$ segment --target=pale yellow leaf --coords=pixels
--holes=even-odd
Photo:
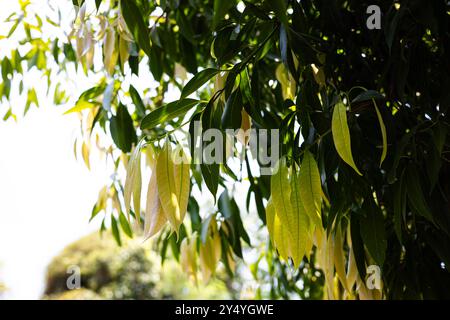
[[[301,197],[301,189],[305,187],[300,184],[299,175],[294,169],[291,175],[291,202],[293,209],[293,223],[292,242],[290,248],[291,257],[294,263],[294,266],[297,268],[301,262],[306,252],[310,236],[309,234],[310,228],[310,224],[308,216],[304,207],[303,199]]]
[[[338,226],[336,229],[336,233],[334,237],[334,261],[336,273],[342,285],[347,291],[351,291],[348,286],[347,283],[347,278],[345,270],[345,254],[343,246],[344,246],[344,242],[343,240],[341,228]]]
[[[274,169],[275,171],[271,178],[271,194],[273,203],[280,220],[280,223],[288,229],[288,236],[291,240],[291,234],[294,230],[294,214],[291,202],[291,187],[289,179],[289,172],[286,161],[286,157],[281,157],[278,162]]]
[[[174,173],[176,193],[180,211],[180,225],[183,221],[187,210],[190,190],[190,160],[184,151],[181,145],[178,143],[174,156],[175,161],[174,166]]]
[[[141,191],[142,180],[141,173],[141,153],[139,149],[138,150],[137,154],[133,162],[133,172],[134,176],[133,181],[133,206],[137,224],[138,226],[140,225],[141,209],[140,211]]]
[[[345,162],[350,166],[360,175],[362,175],[358,169],[355,163],[352,155],[350,135],[347,120],[346,109],[345,105],[341,101],[335,105],[333,112],[332,121],[332,133],[335,146],[338,153],[341,158]]]
[[[81,148],[82,153],[82,157],[85,163],[86,167],[90,170],[90,147],[87,143],[83,141],[82,146],[82,150]]]
[[[172,157],[172,150],[169,142],[167,139],[164,145],[158,156],[156,167],[157,183],[160,201],[167,218],[175,232],[178,234],[179,227],[182,222],[181,217],[181,211],[177,196],[177,190],[175,176],[175,169]]]
[[[150,178],[147,192],[147,196],[145,216],[144,231],[144,238],[145,240],[151,237],[159,232],[163,227],[167,221],[167,219],[161,205],[158,192],[156,173],[156,169],[154,167]]]
[[[317,228],[322,228],[321,215],[321,208],[322,192],[320,175],[317,164],[313,156],[309,151],[305,151],[299,173],[300,196],[304,207],[308,215]]]

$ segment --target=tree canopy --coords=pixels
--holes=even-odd
[[[92,212],[92,219],[99,221],[101,230],[110,229],[119,245],[123,237],[138,234],[155,239],[154,246],[164,258],[168,249],[193,276],[200,267],[206,280],[214,275],[218,262],[232,275],[235,262],[247,255],[258,256],[249,267],[256,281],[261,282],[260,297],[276,298],[387,299],[450,298],[450,174],[447,112],[450,103],[449,4],[443,0],[377,1],[381,12],[381,30],[367,27],[369,1],[349,0],[276,0],[254,1],[213,0],[119,0],[103,1],[73,0],[72,30],[61,30],[66,17],[56,7],[48,14],[28,11],[30,1],[20,0],[21,10],[8,18],[12,28],[3,35],[0,43],[18,38],[11,52],[1,52],[3,120],[15,117],[19,111],[12,100],[11,89],[26,97],[25,114],[33,104],[39,108],[39,94],[27,80],[27,75],[36,69],[48,83],[47,95],[53,95],[55,105],[73,101],[63,87],[76,73],[97,81],[95,85],[81,93],[65,113],[80,113],[81,131],[73,147],[89,168],[91,149],[97,148],[113,166],[115,174],[101,191]],[[223,133],[225,161],[221,163],[197,163],[192,159],[197,140],[196,123],[203,132],[214,128]],[[271,176],[262,172],[268,167],[251,148],[259,134],[274,129],[278,143],[265,143],[268,154],[280,154]],[[202,197],[211,197],[213,205],[205,211]],[[238,130],[236,136],[226,134],[226,129]],[[245,195],[239,194],[239,185],[246,185]],[[258,135],[241,135],[252,128]],[[149,182],[142,180],[150,170]]]

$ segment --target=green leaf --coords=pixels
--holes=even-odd
[[[402,242],[402,222],[404,221],[406,213],[406,203],[407,197],[405,180],[403,174],[393,187],[394,191],[393,197],[394,196],[393,208],[394,214],[394,229],[398,239],[401,244]]]
[[[181,100],[175,101],[156,109],[146,116],[142,121],[140,126],[142,130],[147,129],[152,129],[160,124],[164,124],[169,121],[175,118],[183,115],[200,102],[199,100],[193,99],[183,99]]]
[[[357,96],[352,100],[352,104],[366,101],[376,99],[384,99],[384,96],[382,95],[378,92],[374,90],[368,90],[363,92]]]
[[[131,151],[132,145],[136,143],[137,141],[136,131],[135,130],[132,119],[127,109],[124,105],[120,103],[117,110],[116,116],[112,116],[110,120],[110,129],[112,138],[117,147],[121,150],[126,153]]]
[[[95,0],[96,8],[98,10],[102,2],[102,0]]]
[[[219,168],[220,170],[219,164],[215,163],[211,164],[207,164],[203,163],[200,166],[201,172],[205,183],[207,187],[215,199],[216,199],[217,189],[218,189],[219,177]]]
[[[271,8],[274,12],[276,17],[281,21],[286,28],[287,28],[288,24],[287,11],[286,4],[284,0],[269,0],[267,1]]]
[[[131,85],[130,84],[129,92],[134,105],[135,105],[137,111],[140,116],[143,117],[145,116],[145,107],[141,98],[137,90]]]
[[[362,175],[354,162],[352,154],[350,136],[347,120],[346,109],[345,105],[341,101],[335,105],[333,112],[332,121],[332,133],[335,146],[338,153],[341,158],[349,165],[360,175]]]
[[[133,36],[136,42],[143,50],[149,57],[151,53],[151,49],[148,26],[145,23],[142,15],[139,8],[135,2],[135,0],[121,0],[120,3],[123,16],[129,30]]]
[[[309,151],[305,151],[299,173],[300,195],[305,209],[308,215],[318,228],[322,228],[321,215],[321,208],[322,192],[320,175],[318,167],[316,162],[313,156]]]
[[[380,168],[383,162],[386,157],[387,153],[387,139],[386,128],[382,117],[378,107],[374,99],[372,99],[376,112],[379,123],[382,136],[382,140],[383,148],[382,154],[380,160]]]
[[[350,229],[352,248],[354,255],[359,275],[360,275],[361,279],[365,279],[366,273],[365,253],[363,241],[361,237],[360,227],[360,223],[358,219],[356,214],[354,212],[351,214]]]
[[[111,230],[114,238],[117,244],[120,246],[122,245],[121,237],[120,236],[120,232],[118,227],[117,222],[114,216],[112,214],[111,217]]]
[[[235,4],[235,0],[215,0],[214,3],[214,13],[213,17],[212,28],[215,29],[219,22],[225,15],[228,10]]]
[[[201,71],[194,76],[184,87],[182,91],[180,99],[186,98],[188,96],[194,92],[219,72],[219,70],[212,68],[208,68]]]
[[[128,237],[132,238],[132,230],[129,224],[127,219],[123,213],[124,212],[120,212],[119,219],[120,224],[122,229]]]
[[[242,109],[243,105],[242,100],[242,96],[239,89],[233,92],[227,100],[225,106],[221,121],[222,123],[222,128],[225,129],[231,128],[232,129],[238,129],[241,127],[242,117]]]
[[[224,190],[219,198],[218,202],[218,206],[219,210],[223,215],[225,219],[230,221],[233,228],[234,234],[234,238],[232,244],[238,241],[242,238],[248,245],[251,245],[250,238],[247,233],[243,225],[241,217],[239,208],[235,200],[229,196],[228,191]]]
[[[410,206],[413,212],[419,215],[424,217],[433,223],[433,217],[428,205],[425,199],[423,191],[421,187],[421,182],[419,177],[417,168],[411,165],[407,168],[406,173],[407,194]]]
[[[372,199],[368,198],[364,202],[361,208],[363,215],[360,220],[360,233],[365,245],[367,248],[371,256],[380,267],[382,267],[385,259],[385,254],[387,246],[383,216],[380,209]]]

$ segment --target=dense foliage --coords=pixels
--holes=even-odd
[[[259,259],[250,267],[255,278],[271,286],[260,294],[265,297],[292,297],[295,292],[303,298],[448,298],[450,294],[450,237],[448,107],[450,103],[449,28],[449,7],[445,0],[378,1],[382,13],[381,30],[366,28],[368,1],[306,0],[227,1],[223,0],[157,1],[134,0],[94,1],[73,0],[76,10],[72,32],[66,37],[48,38],[40,31],[44,20],[58,28],[59,22],[36,15],[27,17],[27,1],[21,1],[23,12],[11,16],[10,38],[22,27],[24,37],[16,50],[2,58],[1,96],[8,101],[13,81],[27,97],[25,112],[34,104],[39,105],[35,90],[30,85],[24,89],[21,75],[36,67],[46,76],[57,103],[65,103],[67,97],[59,84],[52,83],[58,73],[74,74],[69,66],[73,63],[89,77],[101,76],[97,84],[82,93],[70,111],[82,113],[82,132],[75,146],[88,166],[92,140],[114,165],[117,174],[101,192],[93,211],[93,219],[103,215],[102,230],[109,225],[118,243],[122,235],[133,233],[126,215],[141,216],[141,153],[159,177],[153,184],[161,190],[154,200],[162,202],[152,211],[152,225],[146,218],[147,235],[157,234],[157,247],[164,258],[169,246],[187,269],[197,270],[197,252],[201,268],[212,274],[219,260],[233,274],[233,261],[242,258],[250,247],[256,247]],[[247,149],[247,142],[241,140],[242,152],[235,151],[229,162],[244,157],[237,167],[229,163],[190,165],[187,176],[174,174],[192,191],[188,201],[181,196],[173,203],[166,200],[161,176],[168,176],[164,186],[171,183],[170,170],[185,170],[172,164],[166,156],[181,138],[177,134],[184,131],[193,132],[194,121],[201,121],[201,128],[280,129],[281,157],[277,176],[262,175],[257,160]],[[236,202],[235,183],[248,183],[247,210],[255,208],[258,218],[258,236],[248,235],[250,227]],[[383,286],[380,290],[368,290],[366,280],[368,266],[380,266]],[[215,205],[205,215],[192,193],[200,188],[202,195],[212,193]],[[4,115],[5,120],[16,114],[12,106]],[[126,167],[128,187],[119,174]],[[170,164],[172,169],[164,172],[161,164]],[[146,82],[150,74],[158,86]],[[266,236],[265,225],[269,228],[270,238]]]

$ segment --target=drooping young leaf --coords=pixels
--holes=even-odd
[[[183,221],[187,210],[190,191],[190,160],[184,151],[181,145],[179,143],[175,149],[174,156],[174,166],[175,186],[176,194],[180,210],[180,221]]]
[[[293,210],[293,223],[292,242],[290,248],[290,253],[295,267],[298,267],[306,253],[311,248],[307,248],[310,236],[310,220],[304,206],[305,203],[301,191],[305,186],[301,182],[299,175],[294,169],[291,175],[291,195],[290,199]]]
[[[144,235],[144,239],[147,239],[153,236],[160,231],[167,222],[167,218],[164,212],[160,201],[157,183],[156,164],[152,167],[152,171],[148,186],[147,195],[146,209],[145,214]]]
[[[346,107],[341,101],[335,105],[333,112],[332,121],[332,133],[335,146],[338,153],[341,158],[349,165],[360,175],[362,175],[354,162],[351,147],[351,143],[349,130],[347,122]]]
[[[303,205],[308,215],[312,221],[317,227],[322,228],[321,213],[322,190],[319,170],[316,162],[313,156],[309,151],[305,151],[298,178],[300,187],[299,190]]]
[[[166,140],[165,144],[158,157],[156,167],[157,184],[160,202],[164,212],[174,231],[178,234],[187,209],[187,201],[189,193],[189,164],[178,164],[174,163],[174,156],[169,140]]]
[[[294,213],[292,206],[291,199],[291,187],[289,177],[289,170],[287,166],[287,162],[285,157],[282,157],[278,162],[274,169],[275,171],[271,178],[271,194],[273,203],[277,213],[280,219],[280,223],[286,228],[288,229],[289,238],[292,239],[291,233],[295,232]]]
[[[137,146],[131,156],[128,162],[127,167],[125,183],[124,188],[124,202],[128,219],[130,222],[130,216],[131,202],[133,199],[133,204],[134,212],[140,212],[140,188],[141,182],[140,155],[141,151],[139,146]]]

